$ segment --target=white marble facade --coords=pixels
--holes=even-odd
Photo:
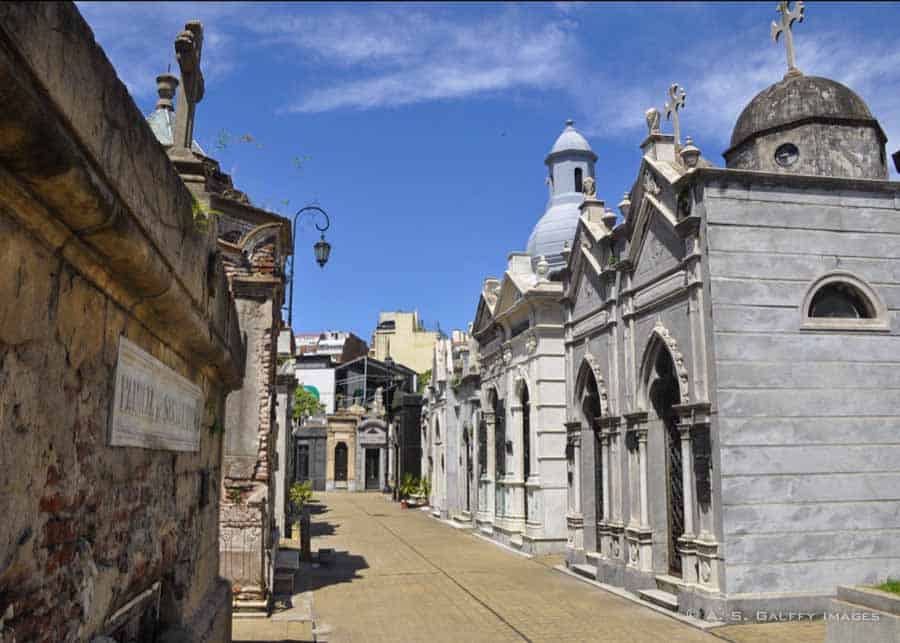
[[[512,253],[502,282],[495,279],[486,279],[473,328],[473,336],[479,345],[481,364],[481,421],[476,428],[476,459],[478,463],[478,499],[475,523],[482,532],[506,544],[530,553],[562,552],[566,544],[565,377],[563,335],[562,284],[548,279],[546,261],[533,270],[531,256],[525,253]]]

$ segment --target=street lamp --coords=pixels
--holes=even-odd
[[[292,237],[292,243],[296,242],[296,230],[298,218],[305,214],[313,216],[319,214],[323,216],[325,220],[324,227],[317,223],[315,225],[316,229],[320,232],[320,240],[313,245],[316,262],[323,269],[330,256],[331,246],[325,239],[324,233],[330,226],[330,219],[327,213],[320,207],[316,205],[309,205],[302,208],[296,212],[293,218]],[[288,326],[292,328],[294,274],[294,253],[292,252],[290,256],[289,280],[290,282],[288,320]]]
[[[392,357],[388,355],[383,362],[388,367],[388,386],[387,423],[389,433],[393,418],[393,388],[395,385],[393,371],[395,363]],[[399,500],[399,494],[398,490],[399,484],[399,437],[395,428],[392,442],[390,445],[394,452],[393,482],[392,499],[395,501]]]

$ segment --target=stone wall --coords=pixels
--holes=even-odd
[[[710,269],[718,406],[718,425],[727,592],[740,594],[766,592],[832,594],[838,584],[870,583],[900,569],[900,504],[895,493],[900,483],[900,421],[896,357],[900,350],[900,284],[895,239],[900,230],[897,184],[816,179],[788,184],[772,179],[751,184],[724,178],[706,188]],[[865,281],[886,306],[884,328],[848,330],[804,328],[804,301],[817,278],[835,271]]]
[[[4,103],[17,105],[0,119],[0,392],[0,480],[7,509],[0,530],[0,642],[88,640],[117,626],[109,617],[139,596],[159,596],[158,614],[155,600],[138,603],[143,615],[158,623],[158,631],[177,629],[190,640],[228,640],[230,627],[230,592],[218,579],[218,507],[225,394],[240,383],[244,351],[221,265],[209,260],[215,240],[194,227],[189,194],[73,4],[7,4],[0,7],[0,82]],[[197,452],[109,446],[109,419],[120,336],[125,337],[202,390],[205,403]]]

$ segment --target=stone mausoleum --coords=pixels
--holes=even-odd
[[[673,84],[666,109],[674,117],[675,135],[661,133],[656,109],[647,112],[648,132],[633,187],[619,205],[623,218],[617,223],[591,189],[586,190],[565,276],[568,458],[570,468],[567,559],[570,568],[597,580],[632,590],[660,604],[708,619],[757,618],[758,610],[823,612],[839,584],[872,584],[900,574],[900,410],[896,361],[900,351],[900,274],[896,241],[900,228],[900,183],[888,181],[884,132],[860,96],[834,80],[805,75],[794,67],[790,45],[788,74],[755,96],[737,118],[723,168],[713,167],[689,139],[680,142],[679,119],[685,92]],[[783,15],[782,27],[790,29],[790,15]]]
[[[231,639],[231,589],[219,575],[219,524],[226,396],[242,384],[245,354],[235,306],[217,250],[216,233],[195,221],[191,194],[73,3],[10,3],[0,6],[0,75],[6,114],[0,121],[0,414],[0,486],[3,490],[3,520],[0,524],[0,640],[42,643],[103,640],[227,641]],[[190,48],[202,37],[199,23],[182,38]]]
[[[237,308],[238,322],[246,342],[246,369],[241,387],[228,396],[223,424],[224,437],[224,472],[220,530],[221,574],[231,582],[237,609],[267,610],[272,598],[279,536],[286,528],[284,467],[278,468],[277,446],[281,444],[281,457],[290,463],[291,449],[287,449],[288,426],[287,402],[293,389],[293,372],[278,373],[278,339],[282,329],[281,310],[284,302],[286,258],[292,251],[290,222],[282,216],[253,206],[246,194],[237,189],[215,159],[208,157],[192,137],[196,107],[205,94],[201,63],[203,37],[200,23],[189,23],[175,41],[181,76],[162,74],[157,78],[159,101],[147,120],[193,196],[194,210],[218,241],[213,259],[222,265]],[[276,404],[280,389],[283,402],[280,423]],[[291,357],[290,337],[284,358]],[[171,101],[176,96],[177,110]]]
[[[476,456],[475,444],[476,428],[480,423],[480,383],[476,344],[469,334],[459,330],[452,330],[450,338],[441,338],[435,344],[431,381],[426,389],[422,420],[422,470],[431,482],[431,496],[429,500],[433,515],[446,519],[451,518],[467,524],[472,524],[477,499]]]
[[[564,322],[562,270],[579,219],[583,188],[593,180],[597,157],[586,140],[569,120],[545,160],[548,170],[549,200],[528,241],[528,252],[511,252],[503,279],[485,278],[472,330],[480,361],[480,418],[474,443],[478,475],[478,497],[475,524],[484,534],[529,553],[562,552],[566,546],[566,489],[565,425],[566,393],[564,350]]]

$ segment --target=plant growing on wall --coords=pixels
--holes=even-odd
[[[300,422],[302,419],[319,413],[322,407],[318,399],[314,394],[304,387],[300,386],[295,389],[293,407],[293,419]]]

